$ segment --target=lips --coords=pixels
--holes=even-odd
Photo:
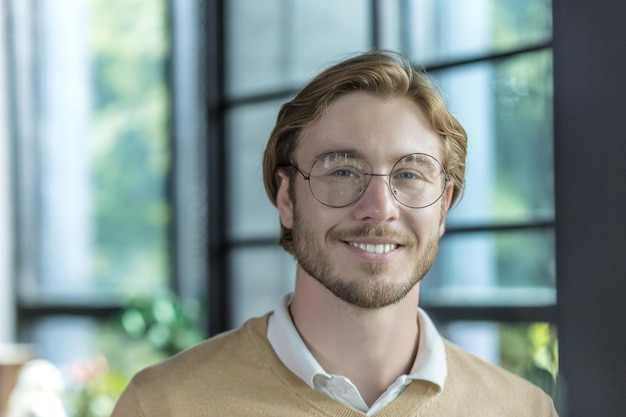
[[[370,253],[376,254],[380,254],[387,253],[397,248],[399,246],[396,244],[371,244],[367,243],[347,242],[352,246],[363,251]]]

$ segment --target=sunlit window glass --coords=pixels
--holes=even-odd
[[[449,224],[526,221],[552,219],[554,214],[552,115],[552,66],[550,50],[530,53],[522,54],[503,60],[473,64],[437,72],[433,74],[445,92],[450,106],[467,130],[469,139],[465,194],[457,207],[450,212]]]
[[[382,47],[403,50],[415,61],[424,64],[445,62],[480,55],[502,52],[512,49],[545,42],[551,38],[551,2],[546,0],[399,0],[381,2],[381,19],[387,24],[381,29]]]
[[[556,283],[554,237],[553,230],[539,230],[450,234],[442,239],[438,255],[433,267],[422,283],[422,301],[431,305],[493,305],[504,306],[551,305],[556,302],[555,289]]]
[[[371,2],[364,0],[315,0],[271,0],[257,1],[234,0],[228,2],[227,47],[227,95],[237,97],[257,93],[264,93],[277,88],[295,88],[312,77],[331,61],[339,61],[351,53],[369,48],[370,32],[369,6]]]
[[[262,155],[273,126],[271,126],[283,101],[271,101],[258,104],[237,107],[229,112],[226,119],[227,129],[229,133],[228,150],[228,172],[227,179],[230,190],[237,190],[227,194],[230,217],[228,228],[230,237],[236,239],[243,238],[272,236],[280,226],[276,209],[269,200],[266,194],[262,178]]]
[[[38,97],[36,147],[38,152],[37,193],[40,238],[37,243],[38,263],[38,281],[23,283],[23,292],[28,295],[71,296],[94,294],[101,296],[150,292],[166,285],[169,265],[166,242],[169,212],[166,196],[166,181],[169,169],[169,153],[167,136],[168,102],[165,67],[168,54],[166,1],[140,0],[83,0],[75,2],[39,2],[40,7],[33,10],[38,25],[36,35]]]

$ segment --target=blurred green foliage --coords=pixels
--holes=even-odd
[[[126,294],[149,293],[155,288],[166,286],[169,271],[167,233],[171,215],[166,193],[170,156],[168,136],[169,116],[169,95],[167,85],[166,70],[169,57],[169,36],[167,24],[167,2],[163,0],[90,0],[92,83],[94,102],[91,138],[91,152],[94,170],[92,176],[95,204],[95,265],[96,285],[109,292],[114,291]]]
[[[110,321],[102,325],[98,333],[97,345],[106,361],[106,367],[81,384],[71,399],[73,417],[108,417],[120,395],[134,374],[145,367],[161,361],[201,341],[203,337],[198,328],[198,322],[202,312],[199,302],[192,300],[181,301],[168,292],[148,298],[137,298],[131,301],[126,309]]]
[[[525,378],[540,387],[555,399],[559,397],[559,374],[558,341],[555,327],[547,323],[540,322],[528,324],[509,324],[500,326],[500,336],[501,366]]]

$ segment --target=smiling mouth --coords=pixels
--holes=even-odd
[[[394,244],[369,244],[352,242],[348,242],[349,245],[366,252],[376,254],[380,254],[387,253],[397,248],[400,245]]]

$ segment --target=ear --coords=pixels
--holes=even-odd
[[[291,180],[283,168],[277,170],[275,175],[278,186],[276,199],[276,203],[279,213],[281,224],[290,230],[293,226],[293,203],[291,199],[289,189]]]
[[[450,180],[446,182],[446,185],[443,197],[443,204],[441,216],[439,235],[441,238],[445,232],[445,222],[448,210],[450,209],[454,187],[454,181],[451,177]]]

